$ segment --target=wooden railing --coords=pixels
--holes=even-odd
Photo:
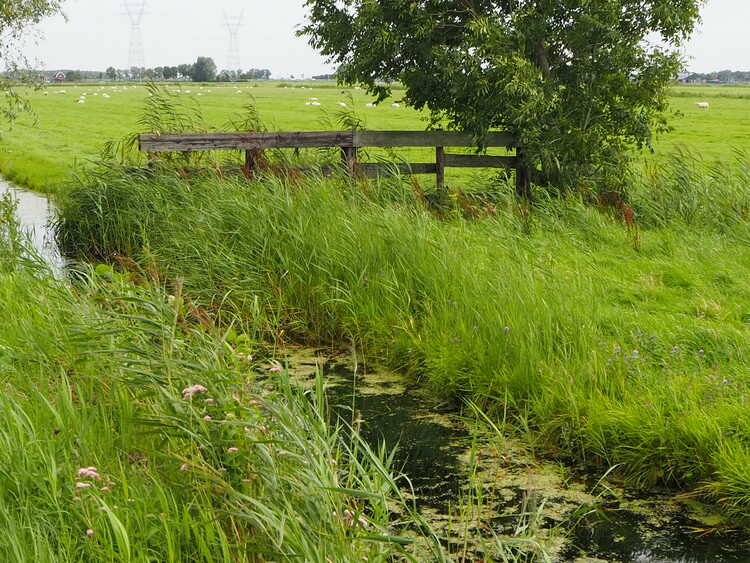
[[[211,150],[244,150],[246,155],[244,170],[249,175],[256,169],[258,153],[265,149],[340,147],[342,154],[342,165],[354,176],[375,177],[396,170],[402,174],[435,174],[438,189],[443,189],[445,182],[445,167],[475,168],[510,168],[516,170],[516,191],[519,196],[530,197],[530,170],[522,165],[518,148],[515,156],[501,156],[450,154],[445,152],[445,147],[475,147],[475,141],[469,133],[439,131],[349,131],[258,132],[173,134],[140,134],[140,150],[149,153],[206,151]],[[367,147],[435,147],[435,162],[425,163],[382,164],[357,162],[358,149]],[[516,143],[512,136],[503,132],[490,132],[483,141],[486,147],[515,147]],[[330,167],[321,167],[326,173]]]

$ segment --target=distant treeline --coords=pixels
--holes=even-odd
[[[698,82],[727,83],[750,83],[750,71],[741,71],[721,70],[721,71],[706,73],[693,73],[688,75],[684,80],[688,82]]]
[[[183,64],[172,66],[160,66],[151,68],[139,67],[132,67],[128,69],[118,69],[111,66],[103,72],[97,71],[75,70],[64,69],[47,71],[43,73],[50,81],[62,73],[66,82],[72,82],[98,80],[127,81],[156,80],[176,80],[204,82],[226,82],[269,79],[271,75],[271,70],[252,68],[248,70],[226,70],[218,71],[215,63],[211,57],[199,57],[195,63]]]

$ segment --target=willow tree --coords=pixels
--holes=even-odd
[[[30,69],[30,65],[21,48],[23,40],[27,42],[31,34],[30,29],[44,18],[60,12],[62,0],[0,0],[0,72],[0,94],[3,98],[0,102],[0,116],[12,121],[20,110],[28,109],[28,105],[25,100],[18,92],[16,87],[20,84],[38,83],[38,79]]]
[[[678,48],[690,36],[698,20],[702,0],[307,0],[308,22],[298,31],[337,67],[340,81],[363,84],[380,102],[391,94],[391,83],[400,82],[405,88],[405,101],[418,109],[428,108],[435,124],[447,123],[449,127],[473,132],[479,145],[488,130],[498,128],[515,134],[528,165],[540,168],[539,179],[563,189],[620,177],[620,170],[633,148],[651,147],[653,133],[666,128],[667,88],[682,66]]]

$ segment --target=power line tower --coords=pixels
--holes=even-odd
[[[241,61],[239,41],[239,33],[243,23],[244,15],[244,10],[237,16],[229,16],[225,13],[224,15],[225,25],[229,35],[229,46],[227,60],[227,70],[240,70],[242,61]]]
[[[130,42],[129,56],[128,60],[129,67],[134,67],[141,68],[145,67],[145,54],[141,26],[142,19],[145,14],[146,4],[146,0],[123,0],[123,8],[131,23]]]

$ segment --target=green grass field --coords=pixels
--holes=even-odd
[[[32,96],[39,120],[33,128],[25,118],[3,136],[0,171],[23,185],[54,192],[61,208],[57,239],[82,268],[64,283],[44,274],[44,266],[27,258],[7,200],[0,203],[0,376],[5,390],[0,402],[9,422],[0,428],[0,559],[11,561],[362,561],[396,561],[414,553],[400,534],[419,529],[417,560],[450,560],[400,493],[386,452],[375,452],[329,423],[321,379],[307,397],[289,386],[282,369],[270,392],[258,385],[259,362],[271,360],[268,343],[346,346],[413,379],[437,398],[475,402],[500,429],[523,440],[534,453],[608,478],[643,494],[663,487],[715,504],[724,517],[707,534],[750,522],[750,378],[747,367],[750,344],[750,181],[748,149],[750,88],[675,87],[673,133],[663,136],[628,188],[636,226],[573,195],[547,200],[540,196],[530,210],[517,204],[510,180],[453,176],[476,189],[431,200],[401,177],[365,182],[342,176],[219,178],[212,172],[183,179],[166,165],[153,172],[84,164],[96,159],[104,142],[138,130],[146,90],[142,87],[62,85]],[[371,129],[421,129],[425,125],[414,111],[388,103],[371,109],[364,93],[321,84],[304,90],[271,83],[255,86],[182,85],[200,106],[208,128],[221,129],[253,96],[267,129],[329,129],[341,102],[353,105]],[[209,389],[185,398],[185,390],[198,383]],[[104,480],[77,474],[92,466]],[[369,527],[351,525],[352,515],[363,516]]]
[[[10,131],[6,131],[0,144],[0,170],[7,178],[40,191],[51,191],[70,175],[75,166],[97,157],[105,141],[118,139],[140,129],[138,124],[147,90],[141,85],[66,85],[51,85],[45,91],[29,94],[38,119],[34,125],[28,117],[22,118]],[[398,101],[399,89],[394,92],[395,98],[375,107],[365,107],[372,101],[363,91],[337,88],[333,83],[286,84],[268,83],[229,85],[199,85],[188,83],[169,87],[196,101],[201,108],[207,127],[216,130],[225,129],[228,122],[239,114],[252,97],[268,130],[301,130],[330,129],[335,126],[335,114],[343,109],[337,103],[346,103],[362,118],[369,129],[425,129],[424,116],[404,106],[395,109],[391,104]],[[711,158],[729,158],[734,148],[747,147],[750,142],[750,87],[684,87],[674,88],[673,107],[679,114],[671,118],[675,131],[657,139],[657,156],[665,155],[679,146]],[[405,157],[429,162],[434,157],[429,151],[413,149],[398,151]],[[448,180],[459,177],[464,184],[472,182],[465,171],[449,170]],[[708,112],[694,105],[699,101],[707,101],[712,105]],[[314,97],[321,106],[304,105]],[[83,93],[87,94],[85,104],[76,103]]]

